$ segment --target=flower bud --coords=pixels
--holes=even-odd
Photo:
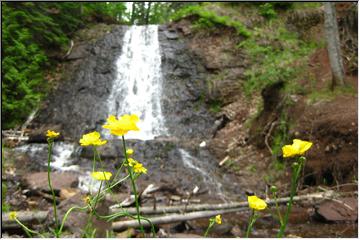
[[[277,187],[273,185],[273,186],[270,187],[270,190],[272,193],[276,193],[278,191]]]
[[[299,163],[298,162],[294,162],[292,165],[293,169],[297,169],[299,165]]]

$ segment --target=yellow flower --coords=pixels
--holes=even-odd
[[[49,138],[55,138],[59,136],[61,134],[59,133],[51,130],[47,130],[46,136]]]
[[[82,146],[87,146],[91,145],[96,146],[100,146],[105,144],[108,142],[105,140],[101,140],[100,137],[100,133],[99,133],[95,131],[87,134],[85,134],[83,135],[79,142],[81,145]]]
[[[129,166],[133,167],[134,165],[138,163],[138,161],[137,161],[132,158],[128,158],[128,162]]]
[[[312,142],[304,141],[298,139],[294,139],[292,145],[286,145],[282,147],[283,155],[283,157],[292,157],[298,155],[302,155],[308,150],[309,150],[313,143]]]
[[[248,196],[248,199],[249,207],[255,210],[264,210],[267,206],[266,202],[263,200],[254,195],[250,196]]]
[[[15,219],[17,216],[17,212],[13,211],[12,210],[9,214],[9,219],[11,220],[15,220]]]
[[[143,173],[147,174],[147,169],[145,167],[144,168],[142,164],[137,162],[133,167],[135,173]]]
[[[112,175],[112,173],[110,172],[92,172],[91,175],[94,179],[104,181],[102,180],[106,180],[106,181],[110,179]]]
[[[84,202],[87,204],[88,204],[92,201],[91,200],[90,196],[87,196],[83,198]]]
[[[217,215],[215,218],[215,222],[218,224],[222,224],[222,222],[221,215]]]
[[[138,116],[134,114],[130,115],[126,114],[117,119],[114,115],[110,115],[107,120],[107,124],[103,125],[103,128],[108,129],[109,129],[111,134],[119,136],[123,136],[124,135],[129,131],[139,131],[139,129],[136,125],[136,124],[139,120]]]
[[[128,156],[133,154],[134,152],[134,150],[132,149],[128,149],[127,148],[126,153]]]

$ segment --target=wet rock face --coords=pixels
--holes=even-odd
[[[71,54],[67,58],[69,66],[75,69],[73,73],[69,70],[60,86],[49,96],[30,126],[31,129],[52,129],[55,125],[65,138],[77,141],[87,131],[100,130],[107,117],[107,110],[106,101],[110,93],[113,81],[116,76],[116,68],[115,63],[116,59],[121,53],[123,37],[128,27],[124,26],[118,26],[99,40],[93,43],[86,43],[82,42],[74,47]],[[203,91],[206,86],[203,66],[190,54],[184,41],[179,37],[177,32],[168,29],[163,26],[159,26],[159,39],[161,52],[163,84],[162,104],[163,112],[170,135],[180,137],[198,137],[203,138],[211,135],[214,119],[208,112],[202,99]]]
[[[159,39],[161,51],[162,63],[163,89],[163,97],[162,102],[163,112],[169,132],[172,136],[180,137],[195,138],[193,137],[207,138],[212,135],[213,127],[214,117],[208,112],[202,99],[206,88],[205,74],[205,70],[198,59],[190,52],[184,39],[178,38],[178,34],[176,30],[170,29],[162,25],[159,29]]]
[[[116,71],[114,63],[116,57],[120,54],[123,36],[127,27],[114,27],[113,31],[94,43],[81,44],[74,47],[73,52],[67,60],[73,60],[77,59],[74,64],[79,65],[72,75],[65,73],[65,78],[57,90],[51,93],[37,116],[33,121],[30,127],[33,129],[51,127],[59,124],[61,133],[68,138],[77,139],[86,131],[98,129],[100,124],[105,121],[107,112],[106,101],[109,94]]]
[[[212,192],[214,200],[218,197],[215,181],[218,181],[223,191],[238,192],[236,184],[228,186],[227,182],[233,182],[232,176],[224,173],[220,175],[216,162],[210,153],[205,149],[200,149],[195,146],[186,150],[191,156],[203,162],[200,167],[196,162],[191,163],[195,167],[191,167],[184,162],[185,156],[181,149],[185,147],[181,142],[166,140],[150,140],[146,141],[132,140],[127,140],[127,147],[134,149],[135,153],[132,157],[142,163],[148,170],[147,174],[142,175],[139,179],[138,183],[143,190],[149,184],[153,184],[160,186],[169,187],[179,194],[183,194],[187,191],[192,191],[196,184],[200,189],[200,191],[205,193]],[[119,168],[124,158],[124,154],[122,148],[122,142],[119,140],[114,140],[103,146],[99,150],[108,170],[113,172]],[[82,148],[80,155],[81,158],[91,159],[93,155],[91,148]],[[204,174],[211,176],[215,179],[206,178]],[[196,169],[202,169],[203,173]]]

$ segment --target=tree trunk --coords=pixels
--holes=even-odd
[[[145,24],[149,24],[149,19],[151,7],[151,2],[148,2],[146,13],[145,20]]]
[[[327,46],[329,58],[331,66],[332,74],[332,83],[331,88],[333,89],[337,85],[344,86],[344,70],[340,46],[339,34],[337,21],[336,16],[335,3],[329,2],[324,2],[324,13],[325,37],[327,42]]]
[[[131,20],[130,21],[133,26],[135,20],[136,6],[136,2],[133,2],[132,7]]]

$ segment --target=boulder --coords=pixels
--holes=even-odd
[[[51,180],[52,186],[54,190],[59,191],[62,189],[69,188],[76,188],[78,184],[78,175],[74,173],[64,172],[52,172],[51,175]],[[48,180],[48,173],[46,172],[37,172],[35,173],[31,173],[25,176],[25,183],[28,187],[29,189],[36,190],[49,191]]]
[[[316,213],[315,218],[321,221],[328,221],[332,222],[341,221],[357,221],[358,217],[358,200],[354,197],[349,197],[345,198],[342,198],[335,201],[333,200],[329,200],[322,203],[317,207],[316,208],[315,215]]]

